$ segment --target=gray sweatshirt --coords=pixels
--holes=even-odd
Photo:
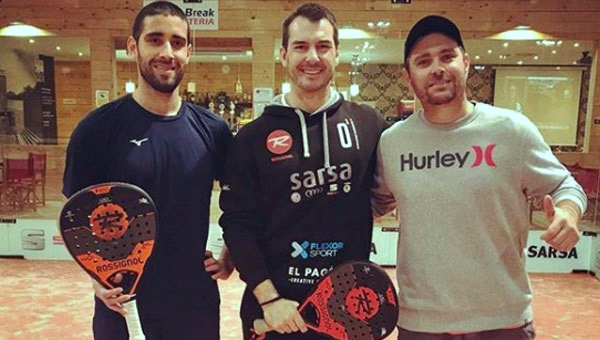
[[[397,252],[397,276],[400,300],[399,327],[422,332],[470,332],[511,327],[532,320],[531,287],[525,268],[525,249],[529,228],[526,196],[552,195],[556,203],[565,199],[574,201],[584,212],[587,198],[580,186],[553,154],[534,125],[521,113],[476,103],[473,113],[458,122],[442,125],[434,124],[426,120],[422,111],[386,130],[380,139],[378,171],[379,188],[375,192],[375,211],[383,213],[393,208],[393,202],[385,197],[390,191],[396,201],[400,218],[400,233]]]

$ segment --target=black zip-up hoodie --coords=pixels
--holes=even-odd
[[[220,219],[220,224],[224,231],[224,238],[241,277],[248,285],[245,300],[256,302],[251,293],[257,284],[270,278],[281,295],[301,302],[318,279],[338,264],[351,259],[369,259],[373,221],[370,203],[370,188],[372,184],[377,144],[385,123],[382,116],[370,107],[346,101],[337,93],[332,91],[329,105],[312,114],[285,105],[283,96],[276,97],[265,109],[263,115],[240,130],[229,148],[221,187],[220,206],[224,213]]]

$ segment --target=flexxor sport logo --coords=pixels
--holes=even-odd
[[[337,256],[337,252],[344,248],[344,243],[339,241],[327,242],[314,242],[304,241],[300,243],[294,240],[291,244],[292,249],[291,256],[293,258],[301,257],[303,259],[319,257],[333,257]]]
[[[403,154],[400,155],[400,172],[408,171],[428,169],[456,167],[462,168],[467,165],[467,161],[470,157],[472,151],[467,151],[463,153],[456,152],[454,153],[443,153],[437,149],[434,154],[426,155],[414,155],[413,153]],[[470,167],[473,168],[479,167],[485,164],[487,167],[496,167],[496,164],[493,158],[493,154],[496,144],[489,144],[483,147],[478,145],[473,145],[472,147],[475,159],[474,160]]]

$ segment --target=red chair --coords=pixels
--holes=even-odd
[[[588,199],[588,208],[582,217],[583,219],[594,220],[598,217],[600,213],[598,203],[600,192],[600,169],[583,167],[577,164],[570,166],[566,166],[573,176],[582,187]]]
[[[9,205],[16,209],[23,210],[26,206],[30,206],[36,212],[36,207],[34,197],[34,183],[33,172],[29,165],[30,164],[29,159],[20,159],[4,158],[3,163],[3,178],[0,198],[2,201],[2,205]]]
[[[29,153],[29,166],[32,172],[33,180],[33,198],[36,204],[41,204],[39,205],[45,206],[45,194],[46,172],[46,161],[47,157],[45,153]],[[41,191],[41,200],[38,194],[38,187]]]

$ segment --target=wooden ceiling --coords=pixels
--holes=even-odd
[[[339,24],[350,23],[361,29],[368,29],[367,23],[387,19],[392,23],[389,30],[378,33],[385,37],[403,37],[414,22],[427,14],[439,14],[447,16],[457,22],[467,39],[480,38],[509,29],[517,25],[528,24],[540,31],[567,39],[579,39],[600,40],[600,1],[596,0],[415,0],[409,5],[393,5],[390,0],[323,0],[318,2],[328,7],[336,14]],[[128,36],[134,15],[142,6],[143,0],[105,0],[101,1],[79,0],[0,0],[0,25],[3,26],[19,18],[31,24],[54,31],[62,35],[73,36],[90,35],[97,30],[110,30],[112,36]],[[290,0],[219,0],[219,31],[201,31],[202,36],[219,37],[251,37],[257,34],[268,34],[274,37],[279,35],[283,18],[304,1]]]
[[[221,38],[217,37],[213,38],[199,37],[195,37],[193,40],[194,52],[214,52],[218,51],[237,52],[251,51],[253,47],[252,46],[252,38]],[[126,49],[127,37],[121,37],[121,36],[114,39],[116,49]]]

